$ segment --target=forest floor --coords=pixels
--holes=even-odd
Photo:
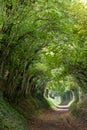
[[[87,130],[87,123],[83,123],[82,121],[77,119],[73,116],[71,114],[68,109],[69,108],[61,107],[57,107],[53,110],[48,110],[44,112],[35,119],[29,124],[29,126],[28,130]]]

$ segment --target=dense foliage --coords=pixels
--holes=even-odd
[[[33,96],[43,95],[44,91],[46,87],[50,87],[50,89],[57,89],[61,91],[65,91],[67,89],[75,90],[77,86],[80,86],[83,91],[87,93],[87,78],[86,80],[87,72],[87,22],[86,24],[87,18],[87,13],[86,15],[87,10],[86,6],[79,2],[75,1],[68,0],[64,1],[58,0],[50,0],[46,1],[46,0],[42,1],[38,0],[29,1],[23,0],[8,0],[2,1],[0,0],[0,4],[3,6],[0,6],[0,83],[1,87],[0,88],[3,93],[4,97],[5,97],[9,100],[13,100],[17,101],[20,97],[25,96],[29,94]]]

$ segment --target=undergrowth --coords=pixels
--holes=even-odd
[[[26,122],[23,116],[18,113],[11,105],[12,104],[10,104],[6,101],[4,100],[2,96],[0,96],[0,129],[3,130],[26,130],[27,127]]]
[[[73,102],[71,106],[70,105],[70,110],[73,115],[77,118],[78,118],[84,122],[86,122],[87,124],[87,100],[83,101],[82,101],[77,104],[76,102]]]
[[[31,122],[30,121],[44,110],[47,108],[50,108],[49,105],[44,98],[40,96],[38,97],[32,98],[34,97],[28,96],[25,98],[20,99],[19,103],[18,104],[10,103],[3,98],[3,96],[0,96],[0,130],[27,130],[27,123]]]

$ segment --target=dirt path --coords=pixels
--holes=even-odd
[[[83,122],[79,121],[78,121],[72,116],[71,115],[69,111],[64,109],[68,109],[66,108],[55,108],[55,110],[49,110],[45,112],[42,114],[29,125],[29,130],[87,130],[87,124],[83,124]]]

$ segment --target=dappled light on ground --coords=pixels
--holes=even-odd
[[[56,107],[53,109],[56,111],[62,112],[69,111],[69,109],[68,105],[60,105]]]

